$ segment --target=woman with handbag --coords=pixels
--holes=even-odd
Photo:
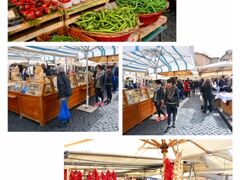
[[[158,115],[156,120],[158,123],[161,119],[162,121],[161,117],[161,114],[164,115],[165,118],[164,119],[167,119],[167,116],[162,109],[163,107],[164,101],[163,103],[164,99],[164,92],[161,80],[156,80],[155,82],[156,86],[154,90],[153,100],[155,107],[157,111],[157,113]]]
[[[60,109],[59,120],[61,120],[61,126],[65,126],[68,121],[69,123],[70,113],[67,106],[68,100],[69,98],[72,94],[72,92],[69,78],[68,77],[65,73],[64,66],[60,65],[57,68],[57,82],[58,92],[58,96],[60,99]]]
[[[165,95],[165,102],[167,110],[168,116],[168,126],[166,130],[165,131],[166,134],[172,126],[172,128],[175,128],[175,122],[177,113],[177,109],[179,106],[179,96],[178,89],[176,85],[176,80],[173,78],[167,80],[167,85]],[[171,127],[171,120],[173,122]],[[172,115],[172,120],[171,118]]]
[[[104,106],[104,91],[106,83],[106,76],[105,71],[104,71],[102,66],[101,65],[97,65],[96,68],[96,73],[94,81],[95,93],[95,101],[96,101],[94,105],[95,107],[100,106]],[[99,102],[99,98],[101,99]]]

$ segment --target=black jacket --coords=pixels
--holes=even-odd
[[[212,89],[214,88],[210,85],[203,85],[202,88],[203,98],[208,100],[212,100],[213,98]]]
[[[72,95],[72,92],[70,82],[66,74],[65,73],[61,73],[57,75],[57,85],[59,93],[59,98],[61,98],[68,97]]]
[[[163,87],[161,87],[154,93],[153,100],[155,103],[157,100],[157,103],[160,103],[162,99],[163,101],[164,99],[164,92]],[[156,95],[156,99],[155,97]]]
[[[112,79],[113,77],[113,75],[111,71],[109,72],[107,72],[105,73],[106,77],[106,85],[113,85]]]

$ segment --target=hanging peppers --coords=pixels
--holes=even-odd
[[[167,157],[164,161],[164,180],[173,180],[173,165]]]
[[[113,169],[112,176],[112,180],[117,180],[117,177]]]

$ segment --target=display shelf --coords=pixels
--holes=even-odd
[[[55,21],[53,22],[48,22],[45,24],[43,24],[40,26],[29,29],[26,31],[21,32],[14,34],[11,36],[9,36],[9,41],[15,41],[19,42],[28,41],[33,39],[45,33],[47,33],[51,31],[53,31],[59,28],[64,26],[64,21]]]
[[[28,29],[32,27],[37,27],[46,22],[57,18],[58,19],[62,17],[63,13],[63,11],[61,10],[58,11],[53,13],[36,19],[32,21],[26,21],[21,24],[15,26],[9,27],[8,28],[8,34],[11,35],[24,30]]]
[[[127,90],[123,90],[123,133],[125,133],[132,128],[153,114],[154,107],[151,99],[149,95],[148,88],[140,88],[142,89]]]

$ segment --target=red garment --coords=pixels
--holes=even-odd
[[[190,85],[189,81],[185,81],[184,84],[184,90],[185,92],[189,92],[190,90]]]

